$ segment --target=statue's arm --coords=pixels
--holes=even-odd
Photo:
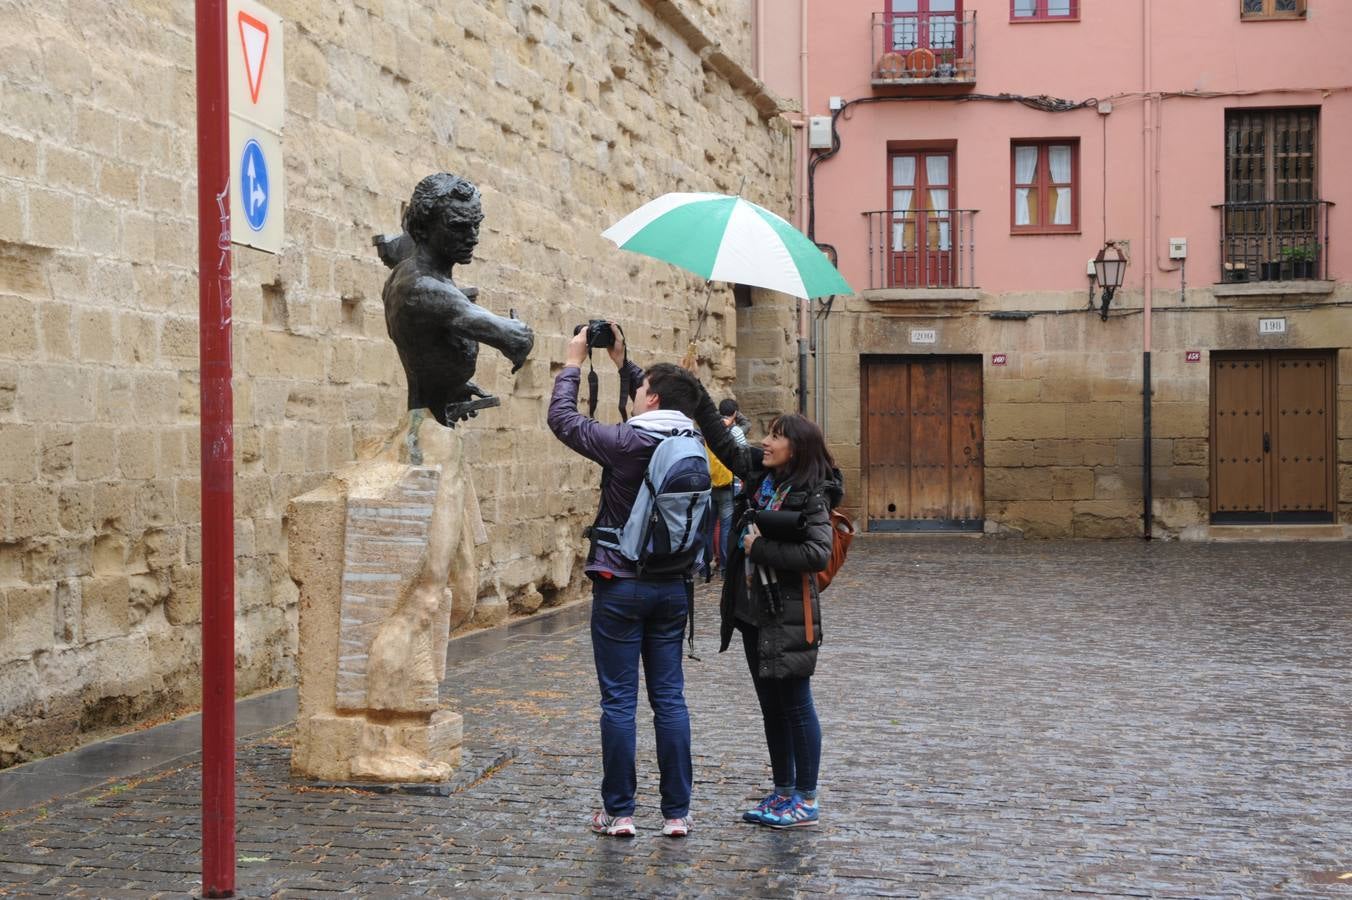
[[[446,328],[459,335],[496,348],[513,363],[513,372],[521,367],[533,346],[533,331],[519,319],[501,317],[470,301],[461,291],[443,282],[421,279],[414,289],[416,303],[435,313]]]

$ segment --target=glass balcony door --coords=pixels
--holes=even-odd
[[[908,54],[918,49],[927,50],[933,54],[935,65],[952,68],[962,49],[962,0],[888,0],[887,21],[891,50],[903,54]]]
[[[952,210],[956,208],[953,150],[893,152],[889,159],[890,186],[889,287],[903,288],[922,287],[950,287],[955,285],[955,259],[952,230]]]

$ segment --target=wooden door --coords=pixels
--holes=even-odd
[[[983,526],[983,455],[981,358],[929,356],[923,357],[873,359],[865,361],[862,396],[863,462],[868,528],[872,531],[981,531]]]
[[[891,226],[890,245],[889,287],[902,288],[931,287],[952,287],[955,283],[955,256],[952,243],[952,210],[956,208],[953,150],[895,151],[889,158]]]
[[[1212,354],[1211,509],[1213,522],[1334,522],[1335,484],[1334,355],[1323,351],[1260,352]]]

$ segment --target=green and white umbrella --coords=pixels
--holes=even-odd
[[[666,261],[710,280],[728,281],[770,289],[802,298],[852,294],[854,291],[821,251],[808,238],[779,216],[739,197],[710,193],[668,193],[640,207],[603,232],[603,236],[624,249]]]

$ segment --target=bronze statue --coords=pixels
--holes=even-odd
[[[478,409],[499,405],[498,398],[485,393],[473,382],[479,342],[497,348],[519,371],[533,347],[533,332],[522,320],[497,316],[476,304],[477,288],[460,289],[451,278],[453,265],[471,263],[483,216],[480,193],[472,182],[447,172],[427,176],[416,186],[403,219],[403,235],[374,237],[381,260],[392,269],[382,293],[388,332],[396,347],[408,380],[408,409],[428,408],[439,423],[447,428],[476,414]]]

